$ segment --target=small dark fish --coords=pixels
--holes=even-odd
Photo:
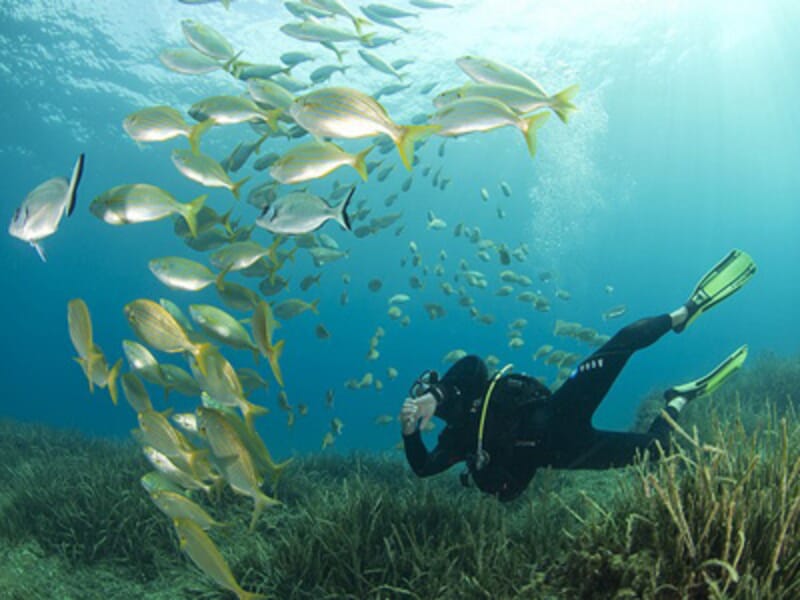
[[[353,230],[354,237],[361,239],[373,233],[372,227],[368,225],[361,225]]]
[[[323,273],[320,273],[316,275],[311,275],[307,276],[301,280],[300,284],[299,284],[302,291],[307,291],[312,285],[319,284],[319,281]]]
[[[258,171],[263,171],[270,167],[274,162],[280,158],[280,154],[273,152],[263,156],[256,160],[253,164],[253,168]]]
[[[378,181],[383,182],[389,175],[393,170],[394,169],[394,165],[390,165],[392,166],[386,167],[378,172],[377,177]]]
[[[419,92],[421,95],[425,95],[431,92],[438,84],[437,82],[434,82],[423,85],[421,88],[420,86]]]
[[[623,315],[627,312],[627,306],[623,304],[615,306],[601,314],[604,321],[612,319],[617,318]]]
[[[398,70],[416,62],[412,59],[396,59],[398,60],[392,61],[391,65],[394,69]]]

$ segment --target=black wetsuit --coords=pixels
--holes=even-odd
[[[671,318],[666,315],[643,319],[625,327],[575,368],[567,381],[553,394],[541,393],[535,380],[519,375],[505,375],[499,379],[487,409],[487,421],[484,434],[484,446],[490,457],[489,464],[478,471],[474,468],[480,410],[489,380],[486,364],[478,356],[468,356],[455,363],[431,390],[439,402],[436,413],[448,422],[432,452],[428,453],[418,430],[404,438],[406,457],[413,471],[421,477],[437,474],[462,461],[466,461],[475,484],[483,491],[495,495],[502,501],[514,499],[525,489],[538,468],[546,466],[569,469],[601,469],[624,466],[633,462],[636,452],[652,447],[657,439],[665,445],[670,429],[668,422],[659,415],[645,434],[596,430],[590,423],[593,414],[628,360],[636,350],[649,346],[671,329]],[[503,407],[508,407],[507,395],[520,388],[526,379],[530,385],[526,390],[527,402],[515,399],[503,418]],[[668,407],[671,418],[677,416],[675,409]]]

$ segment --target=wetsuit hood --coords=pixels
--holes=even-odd
[[[443,395],[434,393],[437,398],[437,405],[434,415],[443,420],[449,425],[458,425],[462,424],[466,421],[469,408],[469,400],[462,394]]]

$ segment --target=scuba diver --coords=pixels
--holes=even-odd
[[[633,353],[654,343],[670,330],[680,333],[699,316],[742,287],[755,274],[756,266],[750,256],[739,250],[733,250],[702,278],[686,303],[671,313],[642,319],[623,328],[575,368],[563,385],[553,393],[535,378],[522,374],[508,373],[510,364],[490,377],[486,364],[480,357],[469,355],[456,362],[440,380],[434,371],[427,371],[416,381],[402,407],[400,416],[406,457],[414,473],[420,477],[435,475],[464,460],[468,469],[461,475],[462,484],[469,485],[470,478],[481,491],[494,495],[501,501],[513,500],[523,492],[539,467],[567,469],[602,469],[625,466],[632,463],[637,452],[655,448],[657,442],[666,447],[671,429],[670,420],[674,421],[686,403],[715,389],[744,363],[748,346],[742,346],[709,373],[699,379],[669,388],[664,394],[667,403],[662,415],[656,418],[646,433],[599,431],[591,425],[592,415]],[[434,449],[429,453],[421,438],[420,430],[435,415],[446,422]]]

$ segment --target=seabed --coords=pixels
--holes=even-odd
[[[365,598],[792,598],[800,596],[800,426],[793,394],[798,387],[800,360],[761,357],[712,397],[699,399],[684,409],[671,453],[657,461],[643,462],[626,469],[595,472],[540,471],[524,497],[507,506],[460,485],[455,472],[425,481],[415,478],[398,454],[317,454],[297,458],[271,492],[284,504],[263,514],[252,534],[247,529],[252,502],[227,490],[214,502],[199,494],[193,498],[229,527],[210,532],[243,588],[280,599]],[[97,439],[41,426],[0,421],[0,596],[4,599],[219,599],[235,597],[199,572],[180,551],[170,523],[153,505],[137,480],[149,467],[134,445]],[[655,393],[641,404],[639,423],[647,424],[661,402]]]

